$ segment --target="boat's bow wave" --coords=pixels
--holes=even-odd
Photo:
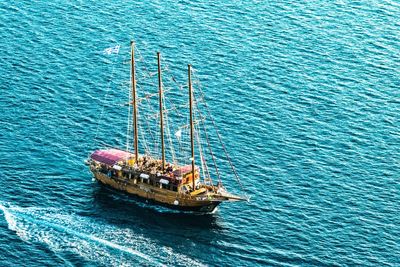
[[[53,251],[58,253],[75,253],[85,259],[91,261],[106,265],[117,266],[145,265],[156,266],[170,265],[183,266],[204,266],[204,264],[185,255],[172,251],[171,248],[159,245],[153,241],[134,232],[130,229],[120,229],[98,220],[94,221],[92,219],[74,214],[69,214],[57,209],[48,208],[25,208],[13,206],[7,203],[0,203],[0,209],[3,213],[9,229],[13,231],[23,240],[27,242],[36,242],[45,244]]]

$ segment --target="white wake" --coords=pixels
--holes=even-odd
[[[160,246],[150,239],[136,233],[131,229],[122,229],[97,220],[73,214],[67,214],[57,209],[29,208],[24,208],[7,205],[0,203],[0,209],[3,213],[9,229],[13,231],[23,240],[27,242],[36,242],[46,244],[54,253],[70,252],[75,253],[87,260],[106,265],[117,266],[134,266],[138,265],[157,266],[171,265],[176,266],[204,266],[204,264],[185,255],[175,252],[170,248],[164,246]]]

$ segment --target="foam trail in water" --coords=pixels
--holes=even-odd
[[[70,229],[61,225],[56,224],[44,221],[45,220],[37,220],[33,218],[29,218],[28,220],[36,224],[39,224],[51,227],[52,228],[61,232],[67,233],[71,235],[79,237],[83,239],[90,240],[109,247],[115,249],[125,252],[135,256],[138,256],[150,262],[156,263],[153,259],[146,255],[138,251],[117,244],[98,237]]]
[[[0,211],[1,209],[3,213],[7,223],[10,230],[15,231],[16,227],[16,223],[15,218],[8,210],[6,207],[1,204],[0,205]]]
[[[134,233],[129,229],[120,229],[107,225],[97,221],[95,223],[88,218],[69,214],[64,214],[54,209],[24,208],[14,207],[0,204],[0,207],[8,224],[9,229],[15,231],[20,238],[26,241],[35,241],[45,243],[51,249],[56,252],[71,251],[91,261],[99,262],[106,265],[121,266],[130,266],[135,263],[149,265],[162,265],[161,262],[165,262],[169,265],[177,265],[204,266],[203,264],[184,255],[173,252],[170,248],[159,246],[150,240]],[[118,243],[112,241],[118,239]]]

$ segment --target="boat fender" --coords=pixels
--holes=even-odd
[[[179,203],[178,199],[177,201],[176,199],[173,203],[174,205],[178,205]]]

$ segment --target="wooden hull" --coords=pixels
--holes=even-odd
[[[210,200],[203,196],[193,196],[155,187],[139,181],[135,184],[133,180],[125,180],[115,177],[109,177],[105,174],[97,171],[92,170],[95,178],[101,183],[110,187],[138,197],[172,209],[185,211],[189,211],[206,213],[213,212],[220,203],[222,201]]]

